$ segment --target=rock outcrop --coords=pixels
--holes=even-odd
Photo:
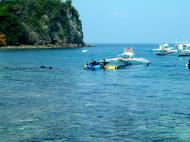
[[[84,45],[83,38],[82,25],[77,11],[72,5],[71,0],[62,1],[60,0],[0,0],[0,33],[3,33],[6,37],[6,41],[7,45],[44,45],[53,44],[55,45],[74,44]]]
[[[6,45],[6,38],[4,34],[0,33],[0,46],[2,46]]]

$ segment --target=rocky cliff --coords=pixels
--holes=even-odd
[[[73,44],[77,44],[84,45],[83,39],[83,35],[81,22],[79,18],[79,15],[76,9],[72,5],[71,0],[67,0],[63,1],[59,0],[0,0],[0,33],[6,36],[6,41],[7,45],[45,45],[52,44],[56,45]]]

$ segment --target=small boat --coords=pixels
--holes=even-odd
[[[82,50],[81,52],[85,53],[89,51],[87,50]]]
[[[178,51],[178,55],[181,56],[190,56],[190,44],[177,44],[176,46]]]
[[[156,49],[154,49],[152,50],[156,52],[156,55],[166,55],[177,52],[177,50],[174,50],[173,47],[169,47],[169,44],[160,44],[160,47]]]
[[[89,64],[87,64],[89,63],[85,64],[84,69],[86,70],[90,69],[88,70],[95,70],[106,69],[104,67],[109,63],[105,61],[105,59],[102,61],[98,61],[100,62],[93,61]]]
[[[121,54],[120,54],[118,58],[106,59],[107,62],[111,62],[109,63],[112,64],[118,67],[119,68],[120,68],[130,65],[137,63],[146,63],[147,65],[150,64],[150,61],[143,58],[135,58],[134,55],[135,55],[132,49],[133,48],[125,48],[124,52]]]
[[[98,62],[94,61],[93,61],[89,64],[85,64],[84,69],[89,70],[87,69],[92,70],[97,70],[101,69],[112,70],[120,69],[126,67],[126,66],[138,63],[146,63],[147,65],[147,67],[150,63],[150,61],[143,58],[135,58],[134,55],[135,55],[132,49],[133,48],[125,48],[124,52],[121,54],[120,54],[118,58],[104,59]]]
[[[96,70],[103,69],[101,65],[97,64],[98,65],[88,65],[88,69],[92,70]]]

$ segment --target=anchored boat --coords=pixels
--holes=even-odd
[[[137,63],[146,63],[147,65],[150,64],[150,61],[143,58],[135,58],[134,55],[135,55],[132,49],[133,48],[125,48],[124,52],[121,54],[120,54],[118,58],[106,59],[107,62],[111,62],[109,63],[117,66],[118,66],[118,68],[124,67],[130,65]]]
[[[176,46],[178,51],[178,55],[181,56],[190,56],[190,44],[177,44]]]
[[[160,47],[156,49],[154,49],[152,50],[156,52],[156,55],[166,55],[177,52],[177,50],[173,50],[175,49],[173,47],[169,47],[169,44],[160,44]]]
[[[123,53],[118,56],[120,57],[108,59],[104,59],[98,62],[94,61],[93,61],[89,64],[87,63],[84,67],[84,69],[95,70],[103,69],[110,70],[114,70],[119,69],[123,67],[127,67],[126,66],[138,63],[146,63],[147,65],[147,67],[150,63],[150,61],[143,58],[135,58],[134,55],[135,55],[132,49],[133,48],[125,48],[124,52]]]
[[[92,62],[85,64],[84,69],[89,70],[87,69],[91,70],[95,70],[106,69],[110,69],[114,67],[111,67],[107,64],[110,62],[108,62],[104,59],[102,60],[98,62],[97,62],[94,60],[92,60]]]
[[[92,61],[89,65],[88,62],[86,65],[85,63],[84,69],[89,70],[87,69],[92,70],[96,70],[103,69],[103,64],[99,63],[101,62]]]

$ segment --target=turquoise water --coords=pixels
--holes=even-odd
[[[93,48],[42,50],[22,50],[0,51],[0,142],[34,142],[39,141],[48,142],[52,141],[57,142],[116,142],[167,141],[190,141],[190,71],[184,66],[188,61],[189,57],[179,57],[175,54],[164,56],[157,56],[150,50],[157,47],[157,44],[134,44],[133,49],[137,57],[142,57],[151,60],[152,64],[147,67],[146,65],[139,65],[129,66],[125,69],[113,71],[83,71],[83,65],[92,58],[97,59],[116,57],[116,55],[122,52],[125,46],[121,44],[98,44]],[[53,66],[52,70],[38,68],[42,65],[47,66]],[[86,53],[80,52],[86,49],[90,51]]]

